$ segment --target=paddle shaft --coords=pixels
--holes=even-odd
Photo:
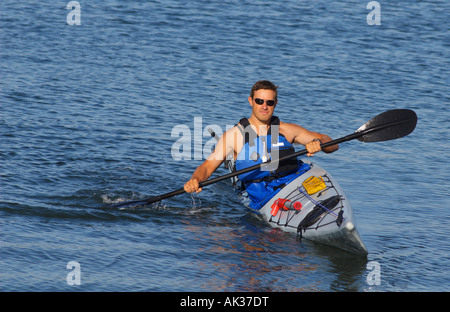
[[[356,139],[387,128],[397,126],[406,123],[414,122],[414,129],[416,120],[406,119],[397,120],[379,125],[374,126],[367,129],[361,130],[338,139],[337,139],[321,144],[321,149],[334,145]],[[204,187],[226,179],[228,179],[263,167],[264,166],[268,166],[273,162],[281,162],[296,157],[307,154],[308,150],[304,149],[289,155],[281,158],[277,160],[252,166],[214,178],[204,181],[199,183],[199,188]],[[116,204],[115,207],[118,207],[142,204],[140,205],[150,204],[178,195],[185,193],[184,187],[177,190],[161,195],[141,200],[132,201]],[[391,135],[391,136],[385,140],[397,138],[397,137]]]

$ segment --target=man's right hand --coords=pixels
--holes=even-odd
[[[187,193],[191,193],[195,192],[198,193],[202,191],[202,188],[199,187],[199,183],[197,179],[196,180],[195,178],[190,180],[184,184],[184,189]]]

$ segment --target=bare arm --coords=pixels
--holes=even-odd
[[[328,142],[332,140],[328,135],[316,132],[310,131],[298,125],[292,124],[283,123],[282,127],[284,127],[283,132],[287,133],[291,140],[291,142],[298,143],[304,145],[308,152],[307,156],[312,156],[318,151],[322,150],[320,144]],[[338,150],[338,144],[323,148],[323,152],[327,153],[331,153]]]
[[[226,159],[227,155],[234,152],[236,139],[235,140],[236,130],[237,129],[233,128],[225,132],[222,136],[218,141],[214,150],[202,164],[196,169],[192,175],[190,180],[184,184],[184,190],[189,193],[195,192],[199,192],[203,189],[199,188],[199,183],[207,180],[222,163]]]

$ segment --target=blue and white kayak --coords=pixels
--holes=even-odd
[[[259,210],[251,210],[260,216],[273,227],[278,228],[284,231],[296,233],[302,238],[328,245],[360,255],[367,255],[368,252],[358,232],[350,203],[343,191],[336,181],[326,170],[315,164],[310,164],[310,169],[293,180],[283,188]],[[242,203],[248,207],[249,198],[247,193],[242,187],[238,177],[232,177],[232,183]],[[229,158],[226,162],[226,167],[230,170],[234,167],[233,160]]]

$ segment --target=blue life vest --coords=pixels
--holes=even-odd
[[[235,169],[240,170],[248,167],[284,157],[295,152],[295,150],[291,143],[278,131],[272,135],[273,126],[279,127],[280,122],[278,118],[273,115],[268,131],[267,136],[258,136],[251,126],[247,118],[240,119],[238,127],[242,132],[244,139],[244,144],[235,161]],[[250,172],[244,173],[238,176],[248,194],[251,201],[249,204],[252,209],[258,210],[286,185],[303,173],[310,169],[309,165],[294,157],[279,163],[277,168],[273,170],[269,168],[255,170]]]

